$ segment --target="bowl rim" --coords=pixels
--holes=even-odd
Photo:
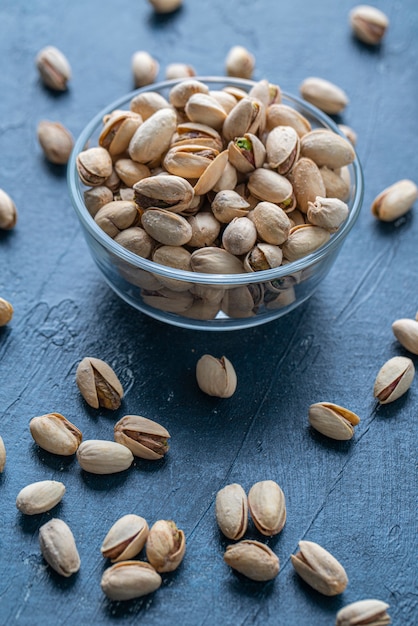
[[[341,245],[355,224],[360,213],[364,190],[364,184],[362,168],[355,148],[355,160],[348,166],[353,168],[355,186],[351,209],[346,220],[340,229],[332,235],[328,242],[313,252],[299,259],[269,270],[236,274],[213,274],[182,270],[162,265],[139,256],[117,243],[99,227],[85,205],[80,185],[76,164],[77,155],[85,149],[91,136],[102,124],[103,117],[113,110],[118,109],[139,94],[171,88],[176,84],[188,80],[196,80],[209,84],[223,84],[250,90],[259,81],[223,76],[196,76],[189,78],[175,79],[153,83],[125,94],[103,108],[88,122],[75,141],[67,167],[67,182],[71,200],[80,221],[88,233],[110,253],[133,267],[166,277],[190,282],[221,286],[226,284],[235,286],[278,280],[291,274],[304,270],[325,258]],[[327,128],[346,139],[344,134],[330,117],[313,105],[298,97],[281,90],[282,103],[290,102],[296,110],[304,109],[313,117],[317,119]]]

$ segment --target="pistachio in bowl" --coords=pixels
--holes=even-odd
[[[362,170],[354,149],[331,119],[310,104],[286,93],[266,80],[255,82],[243,79],[206,77],[162,82],[132,92],[105,108],[86,126],[76,142],[68,167],[69,191],[93,259],[112,289],[133,307],[161,321],[183,327],[210,330],[240,329],[264,323],[282,316],[308,299],[328,272],[360,212],[363,192]]]

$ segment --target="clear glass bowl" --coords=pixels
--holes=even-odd
[[[349,216],[337,232],[320,248],[305,257],[274,269],[242,274],[208,274],[184,271],[162,265],[138,256],[118,244],[97,225],[84,204],[84,192],[86,188],[80,180],[76,168],[76,156],[87,146],[97,146],[103,118],[107,114],[116,109],[129,109],[130,100],[137,94],[148,91],[155,91],[166,97],[177,79],[150,85],[127,94],[100,111],[86,126],[76,141],[68,166],[68,182],[71,199],[83,229],[83,233],[94,261],[108,284],[121,298],[140,311],[156,319],[180,327],[205,330],[230,330],[247,328],[274,320],[286,314],[304,302],[313,294],[332,266],[347,236],[358,218],[363,198],[363,179],[361,166],[357,157],[348,167],[350,175]],[[282,102],[294,108],[308,119],[313,128],[325,128],[341,134],[337,126],[330,118],[315,107],[297,97],[282,93]],[[247,91],[254,85],[253,81],[222,77],[197,77],[212,89],[221,89],[228,86],[238,87]]]

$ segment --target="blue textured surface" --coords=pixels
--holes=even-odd
[[[170,624],[213,625],[261,624],[306,626],[334,624],[336,611],[347,603],[372,596],[389,602],[394,625],[417,624],[417,383],[395,404],[377,408],[371,390],[377,371],[389,357],[406,354],[391,334],[391,323],[399,317],[414,317],[418,306],[417,208],[394,224],[378,224],[370,214],[370,202],[384,187],[401,178],[418,179],[417,137],[418,11],[415,0],[378,2],[392,22],[384,43],[376,51],[352,39],[346,18],[354,2],[329,0],[281,2],[275,0],[185,1],[183,9],[170,16],[156,19],[146,1],[0,0],[0,186],[14,198],[20,214],[16,230],[0,234],[0,295],[14,303],[13,323],[0,330],[0,430],[9,456],[0,482],[0,625]],[[132,52],[145,48],[161,62],[160,79],[168,62],[188,62],[202,75],[223,74],[225,54],[233,44],[244,44],[256,55],[256,78],[267,77],[295,94],[302,79],[313,74],[334,81],[346,90],[351,102],[341,119],[356,130],[366,186],[363,212],[331,272],[312,300],[281,320],[252,330],[217,334],[176,329],[148,319],[119,300],[104,283],[91,260],[68,197],[64,169],[46,163],[36,141],[36,124],[43,118],[62,121],[76,136],[98,110],[133,87],[130,66]],[[137,513],[152,522],[172,518],[186,532],[187,553],[179,570],[163,576],[163,587],[152,596],[123,604],[109,602],[99,588],[105,564],[99,547],[111,524],[124,513]],[[156,463],[136,461],[132,469],[114,477],[94,477],[81,471],[75,459],[61,460],[35,447],[28,429],[29,419],[47,412],[61,412],[81,429],[85,438],[111,438],[115,420],[132,412],[160,421],[172,434],[171,450],[165,460]],[[222,560],[226,543],[214,523],[215,492],[229,482],[240,482],[247,491],[255,481],[270,478],[279,482],[287,498],[288,518],[282,534],[266,541],[280,557],[282,571],[268,584],[254,583],[232,572]],[[345,566],[350,582],[342,597],[326,598],[308,588],[293,572],[289,558],[301,538],[319,542]],[[86,408],[74,383],[75,366],[84,355],[99,356],[113,365],[127,392],[121,408],[115,414]],[[68,580],[54,574],[39,555],[38,528],[53,515],[66,520],[74,532],[82,561],[80,572]],[[358,413],[362,420],[351,443],[334,443],[314,433],[307,427],[307,407],[320,399],[335,402]],[[229,401],[204,397],[194,381],[195,361],[205,352],[228,356],[236,367],[239,388]],[[68,489],[62,502],[51,513],[27,518],[15,509],[16,494],[27,483],[48,478],[62,480]],[[50,44],[58,46],[70,60],[74,75],[67,93],[55,95],[40,85],[33,60],[40,48]],[[247,537],[261,539],[251,525]]]

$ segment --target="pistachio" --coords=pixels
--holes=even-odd
[[[178,109],[184,109],[190,97],[194,94],[198,93],[205,94],[209,94],[209,88],[202,82],[192,78],[191,79],[182,81],[173,86],[169,94],[169,100],[172,105]]]
[[[191,253],[181,246],[176,246],[162,245],[155,250],[152,256],[152,260],[158,264],[171,267],[176,268],[182,271],[191,271]],[[187,291],[190,287],[190,283],[180,279],[175,279],[163,276],[158,277],[162,285],[163,285],[174,291]]]
[[[265,243],[258,243],[247,255],[244,262],[244,268],[250,272],[267,270],[281,265],[282,263],[283,256],[281,248],[278,246]]]
[[[262,79],[253,85],[249,92],[249,96],[254,97],[261,101],[264,106],[267,107],[273,104],[280,103],[281,101],[281,91],[279,86],[274,84],[269,83],[266,79]]]
[[[354,147],[356,146],[357,142],[357,134],[350,126],[343,124],[338,124],[338,127],[340,131],[341,131]]]
[[[84,202],[87,209],[93,219],[101,207],[113,201],[113,192],[107,187],[103,185],[89,189],[84,192]]]
[[[300,551],[295,555],[291,555],[291,561],[294,568],[301,578],[309,585],[321,593],[327,596],[333,596],[342,593],[345,589],[348,583],[348,579],[345,571],[342,565],[326,550],[316,543],[309,541],[299,541],[299,547]]]
[[[267,310],[274,310],[286,307],[292,305],[296,300],[296,296],[295,291],[293,287],[289,287],[284,290],[279,292],[274,296],[270,297],[266,297],[265,306]],[[270,292],[269,296],[273,295]]]
[[[288,179],[274,171],[263,168],[258,168],[248,176],[248,188],[251,194],[260,200],[278,204],[284,210],[289,211],[295,208],[292,184],[290,183]]]
[[[195,76],[196,72],[194,68],[190,65],[182,63],[171,63],[167,65],[165,73],[165,79],[170,80],[180,78],[189,78]]]
[[[313,160],[309,158],[301,157],[294,166],[288,178],[292,184],[297,206],[302,213],[306,214],[308,209],[309,202],[314,202],[317,196],[325,197],[326,193],[326,189],[321,175],[321,171]]]
[[[258,303],[255,303],[252,291],[251,291],[250,286],[242,285],[242,286],[231,288],[226,291],[222,301],[222,311],[231,318],[245,318],[254,316],[256,307]]]
[[[386,404],[392,402],[402,396],[408,390],[412,383],[415,373],[415,369],[412,360],[406,357],[397,356],[388,360],[382,367],[378,373],[374,385],[374,397],[382,404]]]
[[[275,126],[289,126],[295,129],[299,137],[301,137],[311,131],[311,125],[308,119],[301,114],[301,113],[289,106],[281,103],[277,104],[276,103],[268,106],[266,113],[266,127],[267,131],[271,131]]]
[[[166,154],[163,161],[163,165],[170,174],[186,178],[198,178],[204,173],[206,169],[219,154],[216,149],[206,147],[193,144],[188,145],[177,145],[171,148]]]
[[[418,319],[398,319],[392,325],[392,330],[396,338],[403,347],[410,352],[418,356]]]
[[[150,92],[140,93],[133,97],[130,103],[130,110],[140,115],[143,121],[147,120],[150,117],[158,110],[166,108],[171,109],[170,103],[161,94],[151,91]]]
[[[63,483],[51,480],[45,480],[30,484],[23,488],[16,497],[16,506],[23,514],[31,515],[43,513],[48,511],[58,504],[61,500],[65,492],[65,487]]]
[[[354,426],[360,422],[360,418],[356,414],[349,410],[336,404],[325,402],[320,402],[311,405],[309,408],[309,422],[314,429],[323,434],[331,438],[338,440],[348,440],[352,438],[354,434]]]
[[[161,577],[149,563],[138,561],[123,561],[112,566],[104,571],[101,581],[101,587],[106,596],[115,601],[129,600],[143,596],[151,593],[158,589],[162,583]]]
[[[214,98],[211,95],[202,93],[195,93],[190,96],[185,106],[185,112],[189,120],[193,122],[207,125],[217,130],[221,128],[227,115],[221,104]]]
[[[1,474],[4,470],[5,465],[6,461],[6,450],[3,439],[0,435],[0,472]]]
[[[247,496],[241,485],[233,483],[218,491],[216,498],[215,507],[216,518],[219,528],[226,537],[233,540],[237,540],[242,538],[247,530],[248,520],[248,509]]]
[[[239,217],[233,219],[227,226],[224,231],[222,237],[222,246],[231,254],[239,256],[247,253],[252,249],[256,242],[257,238],[257,231],[256,227],[252,221],[246,217]]]
[[[135,162],[131,159],[118,159],[115,163],[115,170],[121,181],[129,187],[133,187],[138,182],[150,176],[151,174],[150,169],[146,165]]]
[[[17,210],[15,204],[11,198],[4,190],[0,189],[0,229],[8,230],[13,228],[16,224],[17,218]]]
[[[44,558],[51,567],[59,574],[63,576],[68,577],[79,570],[80,566],[80,560],[73,534],[67,524],[61,519],[54,518],[39,528],[39,539],[41,551]]]
[[[220,177],[212,189],[215,192],[226,190],[233,190],[236,188],[238,179],[237,171],[228,160],[225,165],[224,170]]]
[[[302,97],[309,102],[323,111],[328,114],[337,114],[344,110],[349,101],[345,92],[339,87],[333,83],[322,78],[314,77],[309,77],[304,80],[299,87]]]
[[[210,246],[214,243],[218,236],[220,231],[221,225],[220,223],[211,212],[205,211],[200,211],[194,216],[187,219],[192,229],[192,236],[188,243],[189,246],[198,248]]]
[[[172,139],[172,146],[184,144],[189,145],[195,144],[215,149],[221,152],[223,145],[220,133],[208,125],[195,122],[185,122],[178,125],[176,131]]]
[[[262,167],[264,163],[266,155],[266,149],[263,144],[257,136],[251,133],[245,133],[244,137],[237,137],[229,143],[228,150],[228,154],[229,162],[240,172],[246,174],[253,171],[258,168]]]
[[[302,156],[312,159],[319,167],[326,166],[332,169],[336,169],[349,164],[355,160],[355,152],[353,147],[349,141],[341,136],[327,129],[317,129],[308,133],[301,138],[300,148]]]
[[[351,10],[349,14],[349,21],[352,28],[353,32],[358,39],[363,42],[370,45],[376,45],[380,43],[384,36],[389,25],[389,21],[387,17],[382,11],[375,7],[367,5],[358,5]]]
[[[252,217],[258,236],[267,243],[275,245],[281,245],[287,240],[291,227],[290,221],[283,209],[271,202],[260,202],[253,210]]]
[[[142,119],[140,115],[131,111],[120,111],[111,115],[105,124],[99,137],[99,144],[110,152],[110,156],[118,155],[125,152],[128,148],[131,139],[137,129],[142,123]]]
[[[326,230],[331,233],[336,232],[348,216],[349,212],[347,204],[337,198],[326,198],[317,196],[314,202],[308,202],[308,208],[307,215],[309,222]]]
[[[35,61],[41,78],[45,85],[51,89],[59,91],[65,91],[67,88],[67,83],[71,77],[71,69],[67,59],[62,52],[55,47],[51,46],[47,46],[38,53]]]
[[[154,9],[156,13],[164,14],[172,12],[178,9],[182,4],[182,0],[148,0]]]
[[[102,555],[106,558],[110,558],[113,563],[130,559],[136,556],[143,548],[147,539],[149,530],[147,522],[144,518],[134,514],[127,514],[118,519],[112,526],[103,541],[101,548]]]
[[[408,212],[418,197],[418,189],[414,182],[407,179],[403,179],[384,189],[375,199],[372,204],[371,210],[373,215],[382,221],[389,222],[398,218]]]
[[[103,440],[87,440],[79,445],[77,452],[77,459],[83,470],[96,474],[110,474],[120,472],[126,470],[131,466],[133,459],[133,453],[125,446],[116,442]]]
[[[179,213],[188,209],[191,205],[194,198],[194,191],[189,182],[180,176],[173,175],[171,176],[151,176],[143,179],[133,185],[135,196],[135,201],[142,210],[153,208],[170,210],[175,213]]]
[[[330,235],[329,231],[311,224],[304,224],[290,228],[289,236],[283,245],[282,249],[284,258],[290,261],[294,261],[303,257],[315,251],[327,242],[329,241]]]
[[[184,532],[177,528],[176,524],[170,520],[158,520],[151,528],[149,532],[146,544],[146,552],[147,558],[156,571],[160,573],[174,571],[179,566],[184,557],[186,546],[186,542]]]
[[[371,599],[365,599],[347,605],[338,611],[336,618],[336,626],[385,626],[391,623],[390,617],[386,611],[390,606],[381,600]]]
[[[14,311],[13,307],[10,302],[2,298],[0,298],[0,327],[7,325],[11,320],[13,316]]]
[[[177,123],[177,118],[173,108],[163,108],[156,111],[137,128],[129,144],[129,154],[132,160],[145,164],[152,162],[160,157],[168,148],[170,144],[172,136],[175,131]]]
[[[115,242],[134,253],[144,258],[148,258],[150,257],[155,244],[153,239],[146,233],[146,231],[139,227],[130,227],[120,232],[114,239]]]
[[[222,175],[228,162],[228,151],[224,150],[215,157],[202,173],[194,187],[195,196],[202,196],[212,190]]]
[[[348,200],[350,192],[349,179],[348,181],[341,175],[337,172],[326,167],[321,167],[319,170],[325,190],[325,196],[334,198],[335,197],[345,202]]]
[[[169,450],[168,440],[170,436],[169,432],[162,426],[156,422],[140,416],[134,415],[125,416],[115,424],[114,431],[115,441],[129,448],[134,455],[138,457],[150,460],[157,460],[162,458]]]
[[[119,408],[122,399],[124,395],[122,385],[111,367],[105,361],[92,357],[85,357],[78,365],[76,373],[76,382],[79,388],[81,394],[87,403],[94,408],[102,407],[113,410]]]
[[[224,122],[222,132],[226,141],[230,141],[237,137],[243,136],[247,133],[256,134],[258,130],[264,126],[265,120],[265,109],[260,101],[247,95],[240,100],[227,116]]]
[[[234,368],[231,362],[224,356],[219,359],[205,353],[198,361],[196,368],[196,377],[199,388],[208,395],[223,398],[228,398],[232,396],[236,390],[237,378]]]
[[[254,56],[245,48],[241,46],[234,46],[228,52],[225,63],[227,75],[236,77],[250,79],[252,76],[254,70],[255,62]]]
[[[219,104],[223,107],[227,114],[233,109],[237,102],[237,98],[232,94],[228,93],[224,90],[210,90],[209,93],[212,97],[216,99]]]
[[[287,175],[292,169],[299,157],[300,147],[300,142],[299,137],[295,129],[290,126],[275,126],[268,134],[266,142],[267,160],[270,167],[277,170],[280,175]]]
[[[161,288],[163,289],[142,292],[142,297],[145,304],[152,307],[166,312],[173,313],[183,314],[190,309],[194,301],[192,294],[187,291],[181,292],[173,291],[168,288]]]
[[[107,150],[99,146],[87,149],[78,154],[76,162],[78,173],[83,183],[90,186],[99,186],[104,184],[106,180],[112,173],[112,160]]]
[[[235,544],[228,546],[224,555],[225,562],[232,568],[252,580],[259,581],[266,581],[271,580],[277,576],[280,566],[278,557],[268,546],[258,541],[243,540]]]
[[[154,82],[159,70],[159,63],[146,51],[136,51],[132,57],[131,64],[135,87],[142,87],[150,84]]]
[[[250,205],[236,190],[225,189],[227,190],[222,190],[217,193],[211,204],[211,210],[218,221],[222,223],[229,223],[234,217],[243,217],[247,215],[250,207]]]
[[[106,234],[113,238],[117,236],[122,231],[126,229],[137,225],[139,221],[140,217],[137,205],[134,201],[115,200],[103,206],[99,209],[94,218],[95,221]]]
[[[264,535],[269,536],[276,535],[283,529],[286,519],[286,509],[284,493],[277,483],[271,480],[265,480],[255,483],[251,488],[248,495],[248,504],[251,516],[257,529]]]
[[[244,273],[244,268],[242,262],[236,257],[227,251],[221,248],[213,247],[209,247],[198,249],[193,252],[191,256],[191,266],[193,271],[212,274],[237,274]]]
[[[154,239],[160,243],[171,246],[181,246],[187,243],[191,239],[192,233],[191,227],[187,220],[183,217],[170,211],[162,209],[149,209],[143,215],[141,220],[144,230]]]
[[[51,413],[32,418],[29,424],[30,431],[35,443],[45,450],[52,453],[67,456],[74,454],[77,450],[82,440],[82,434],[79,429],[62,415],[58,413]]]
[[[54,122],[46,120],[43,120],[38,123],[37,132],[37,137],[45,156],[51,163],[58,164],[65,164],[67,163],[74,144],[72,135],[63,125],[58,122]]]

